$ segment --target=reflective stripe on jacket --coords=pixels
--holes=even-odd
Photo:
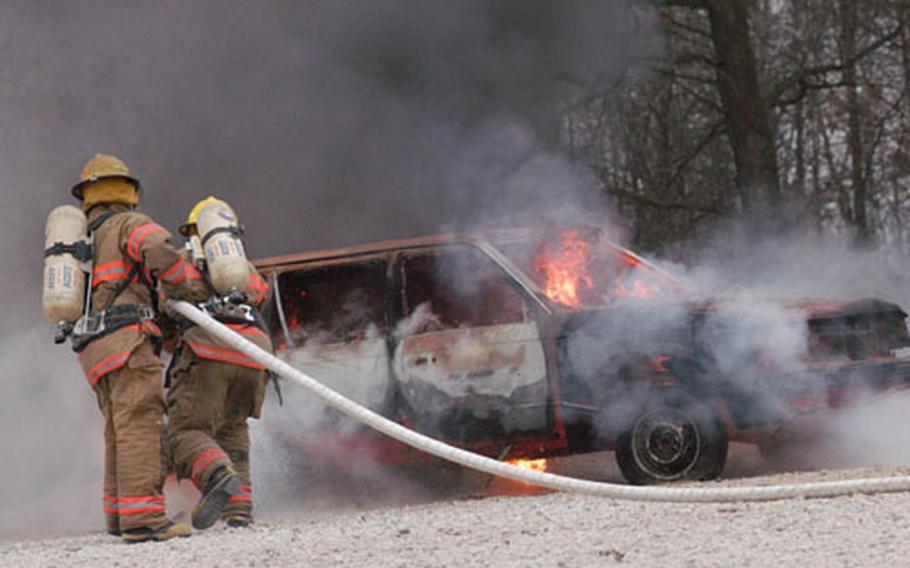
[[[211,337],[197,326],[193,326],[182,333],[182,342],[188,346],[198,357],[255,369],[266,368],[246,355],[233,349],[222,341]],[[262,349],[272,353],[272,344],[268,334],[258,327],[251,323],[226,323],[228,327],[240,334]],[[250,263],[249,299],[252,306],[259,309],[267,297],[267,283]]]
[[[94,311],[102,310],[113,297],[112,305],[134,305],[138,307],[152,307],[153,292],[147,284],[170,270],[180,271],[176,265],[182,261],[179,251],[170,245],[170,234],[146,215],[116,207],[97,206],[89,214],[91,222],[110,210],[118,212],[105,220],[94,232],[91,306]],[[79,361],[90,384],[95,385],[101,378],[127,364],[130,354],[148,338],[160,338],[161,332],[153,321],[141,324],[129,325],[95,339],[79,353]],[[201,280],[191,281],[185,278],[175,283],[161,281],[162,287],[169,296],[199,302],[206,297],[207,291]],[[118,295],[114,297],[127,278],[131,279]],[[141,278],[139,273],[140,265],[143,270]]]

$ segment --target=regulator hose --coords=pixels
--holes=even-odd
[[[376,430],[421,451],[478,471],[550,489],[633,501],[696,502],[772,501],[791,498],[820,497],[831,497],[862,493],[866,494],[910,491],[910,476],[904,476],[764,486],[732,487],[645,487],[590,481],[522,468],[449,445],[409,429],[362,406],[326,386],[252,343],[187,302],[168,300],[168,307],[205,330],[209,335],[225,342],[232,348],[247,355],[277,374],[302,386],[322,399],[331,406]]]

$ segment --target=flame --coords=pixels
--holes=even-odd
[[[526,469],[537,471],[547,471],[547,461],[544,457],[539,459],[519,459],[509,460],[507,463]]]
[[[590,246],[581,236],[581,231],[577,229],[564,231],[561,237],[561,250],[553,251],[543,248],[535,260],[535,268],[543,277],[545,294],[553,300],[564,305],[572,307],[581,307],[579,293],[581,286],[591,290],[595,285],[588,271],[588,267],[590,260]]]
[[[614,288],[614,296],[618,298],[632,297],[641,298],[651,298],[658,295],[660,290],[655,286],[649,285],[640,280],[636,280],[630,286],[622,282],[617,282]]]

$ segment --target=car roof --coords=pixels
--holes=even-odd
[[[254,262],[257,268],[271,268],[285,265],[353,257],[431,246],[454,243],[466,243],[477,244],[483,242],[490,242],[489,238],[479,234],[465,233],[448,233],[450,234],[429,235],[404,239],[396,239],[330,249],[317,250],[269,257],[259,259]]]
[[[416,249],[454,243],[472,244],[481,247],[485,244],[496,246],[514,242],[527,242],[540,232],[527,228],[504,228],[470,232],[457,232],[381,241],[338,248],[318,250],[262,258],[254,261],[254,265],[261,270],[273,268],[287,267],[314,262],[329,262],[337,260],[349,259],[411,249]],[[610,246],[672,282],[677,286],[682,286],[682,280],[632,251],[612,241],[605,241]]]
[[[448,233],[381,241],[338,248],[318,250],[268,257],[256,260],[254,264],[260,269],[272,268],[287,265],[355,257],[445,244],[460,243],[478,244],[485,243],[497,243],[530,237],[533,233],[527,229],[498,229],[480,232]]]

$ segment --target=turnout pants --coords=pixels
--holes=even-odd
[[[125,365],[101,378],[94,387],[99,407],[105,420],[104,440],[105,444],[104,507],[108,531],[114,533],[139,528],[157,529],[167,523],[164,497],[162,492],[166,471],[166,462],[162,443],[164,431],[163,417],[165,406],[162,384],[162,366],[149,341],[145,341],[131,353]]]
[[[247,417],[259,417],[263,400],[267,375],[264,371],[198,357],[189,347],[180,348],[177,364],[170,371],[171,386],[167,399],[169,420],[167,430],[168,446],[178,479],[191,479],[200,491],[204,491],[214,472],[223,466],[231,466],[243,480],[243,494],[231,497],[223,516],[241,515],[252,519],[252,495]]]

